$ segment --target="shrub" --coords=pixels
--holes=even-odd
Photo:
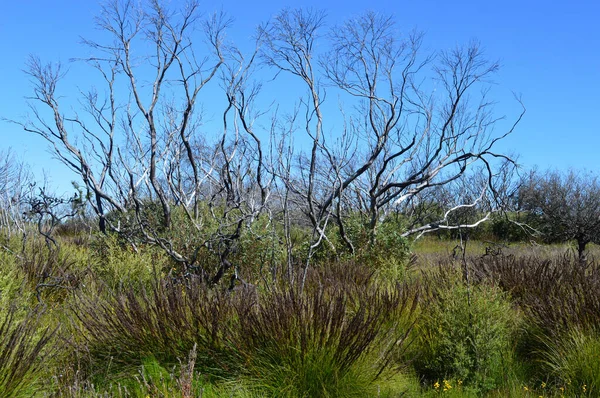
[[[504,373],[512,358],[511,342],[517,326],[516,315],[506,294],[494,285],[484,284],[469,286],[463,281],[460,271],[452,265],[441,266],[437,273],[426,275],[424,283],[427,287],[419,325],[416,330],[419,336],[418,348],[422,351],[414,364],[418,373],[431,383],[446,379],[462,380],[466,386],[485,391],[495,388],[502,382]]]
[[[405,220],[398,215],[390,216],[378,224],[374,239],[366,221],[359,215],[354,215],[345,220],[345,227],[348,237],[352,242],[356,251],[354,260],[362,263],[373,270],[381,281],[395,281],[404,279],[406,267],[410,256],[410,247],[408,238],[401,236],[406,228]],[[341,247],[341,237],[336,236],[335,242]]]
[[[112,288],[115,288],[122,284],[140,283],[145,285],[149,285],[154,273],[154,269],[166,268],[171,264],[170,260],[164,252],[157,248],[145,246],[140,246],[137,253],[133,251],[132,247],[127,243],[122,241],[115,235],[100,235],[95,236],[90,247],[90,260],[93,272],[95,277]]]

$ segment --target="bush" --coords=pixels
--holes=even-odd
[[[132,247],[126,243],[121,241],[117,236],[113,234],[95,236],[89,249],[92,266],[92,270],[96,278],[112,288],[115,288],[122,284],[141,283],[149,286],[155,269],[167,268],[172,264],[170,259],[161,249],[154,247],[140,246],[137,253],[133,251]]]
[[[419,325],[416,330],[419,336],[418,347],[421,351],[421,355],[414,364],[418,373],[431,383],[446,379],[461,380],[465,385],[481,391],[486,391],[497,387],[503,382],[503,375],[512,358],[511,342],[517,327],[517,317],[506,294],[494,285],[484,284],[469,286],[463,282],[460,271],[451,265],[441,266],[437,273],[426,275],[424,284],[427,288]]]
[[[346,233],[356,249],[354,260],[362,263],[373,270],[381,281],[390,281],[403,280],[410,253],[409,239],[401,235],[406,229],[405,221],[398,215],[393,215],[378,224],[376,231],[375,239],[373,240],[366,221],[359,215],[353,215],[345,221]],[[337,245],[341,247],[341,237],[336,236]]]

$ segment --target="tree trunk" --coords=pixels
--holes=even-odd
[[[578,251],[579,261],[582,266],[583,266],[587,265],[587,257],[585,252],[585,248],[588,242],[586,239],[579,239],[577,240],[578,246]]]
[[[96,195],[96,205],[99,217],[99,227],[100,231],[102,234],[106,234],[106,220],[104,214],[103,206],[101,197],[97,194]]]

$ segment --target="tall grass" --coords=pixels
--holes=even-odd
[[[0,319],[0,397],[11,397],[30,396],[39,387],[39,383],[45,365],[52,353],[51,343],[56,331],[48,328],[39,328],[39,321],[40,311],[28,312],[22,320],[17,319],[19,311],[14,306],[10,306],[2,315]]]
[[[346,280],[343,284],[335,278],[336,274],[329,274],[327,278],[315,278],[304,293],[293,286],[263,294],[257,302],[238,307],[239,327],[237,346],[245,359],[245,380],[252,390],[265,396],[298,397],[304,396],[319,397],[360,397],[384,394],[386,390],[398,392],[398,379],[385,379],[394,373],[395,361],[405,349],[417,301],[416,296],[407,291],[406,286],[396,285],[393,289],[383,290],[371,284],[369,279],[362,279],[358,284]]]
[[[530,320],[545,333],[558,334],[573,327],[586,327],[596,325],[600,322],[600,265],[593,262],[588,263],[587,267],[582,267],[574,254],[567,252],[562,255],[549,258],[534,256],[525,257],[507,256],[490,256],[473,261],[471,265],[478,279],[495,281],[502,289],[509,292],[525,312]]]
[[[199,384],[198,379],[226,386],[227,380],[240,379],[246,392],[260,396],[369,396],[376,390],[397,388],[400,378],[390,379],[399,370],[397,359],[405,347],[418,297],[403,286],[379,288],[370,281],[370,276],[357,269],[354,278],[348,276],[356,265],[349,265],[345,274],[337,274],[338,269],[311,271],[304,290],[281,281],[267,289],[251,286],[241,287],[230,293],[204,284],[198,279],[164,280],[157,273],[151,289],[141,286],[129,286],[105,295],[104,299],[82,294],[74,310],[83,339],[78,342],[81,360],[87,363],[91,379],[104,383],[122,383],[133,375],[141,364],[147,369],[164,369],[161,374],[166,375],[194,350],[194,371],[187,370],[187,385]]]
[[[578,328],[572,328],[559,337],[549,338],[544,338],[544,350],[540,352],[543,365],[552,377],[557,385],[577,395],[595,397],[600,396],[600,335],[596,327],[585,330]]]
[[[219,377],[233,377],[238,372],[239,362],[228,344],[231,323],[235,320],[232,300],[244,300],[215,289],[210,289],[198,280],[193,279],[184,284],[156,277],[150,289],[143,286],[131,286],[106,294],[105,298],[100,299],[95,295],[80,295],[74,311],[80,323],[81,333],[80,349],[85,353],[95,371],[106,372],[107,363],[117,372],[138,366],[141,359],[155,359],[168,368],[177,364],[180,359],[185,358],[196,344],[198,349],[196,368],[204,374]],[[248,294],[241,292],[244,297]]]

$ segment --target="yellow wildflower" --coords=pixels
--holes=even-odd
[[[436,381],[434,384],[434,388],[437,390],[438,390],[440,386],[439,382]]]

